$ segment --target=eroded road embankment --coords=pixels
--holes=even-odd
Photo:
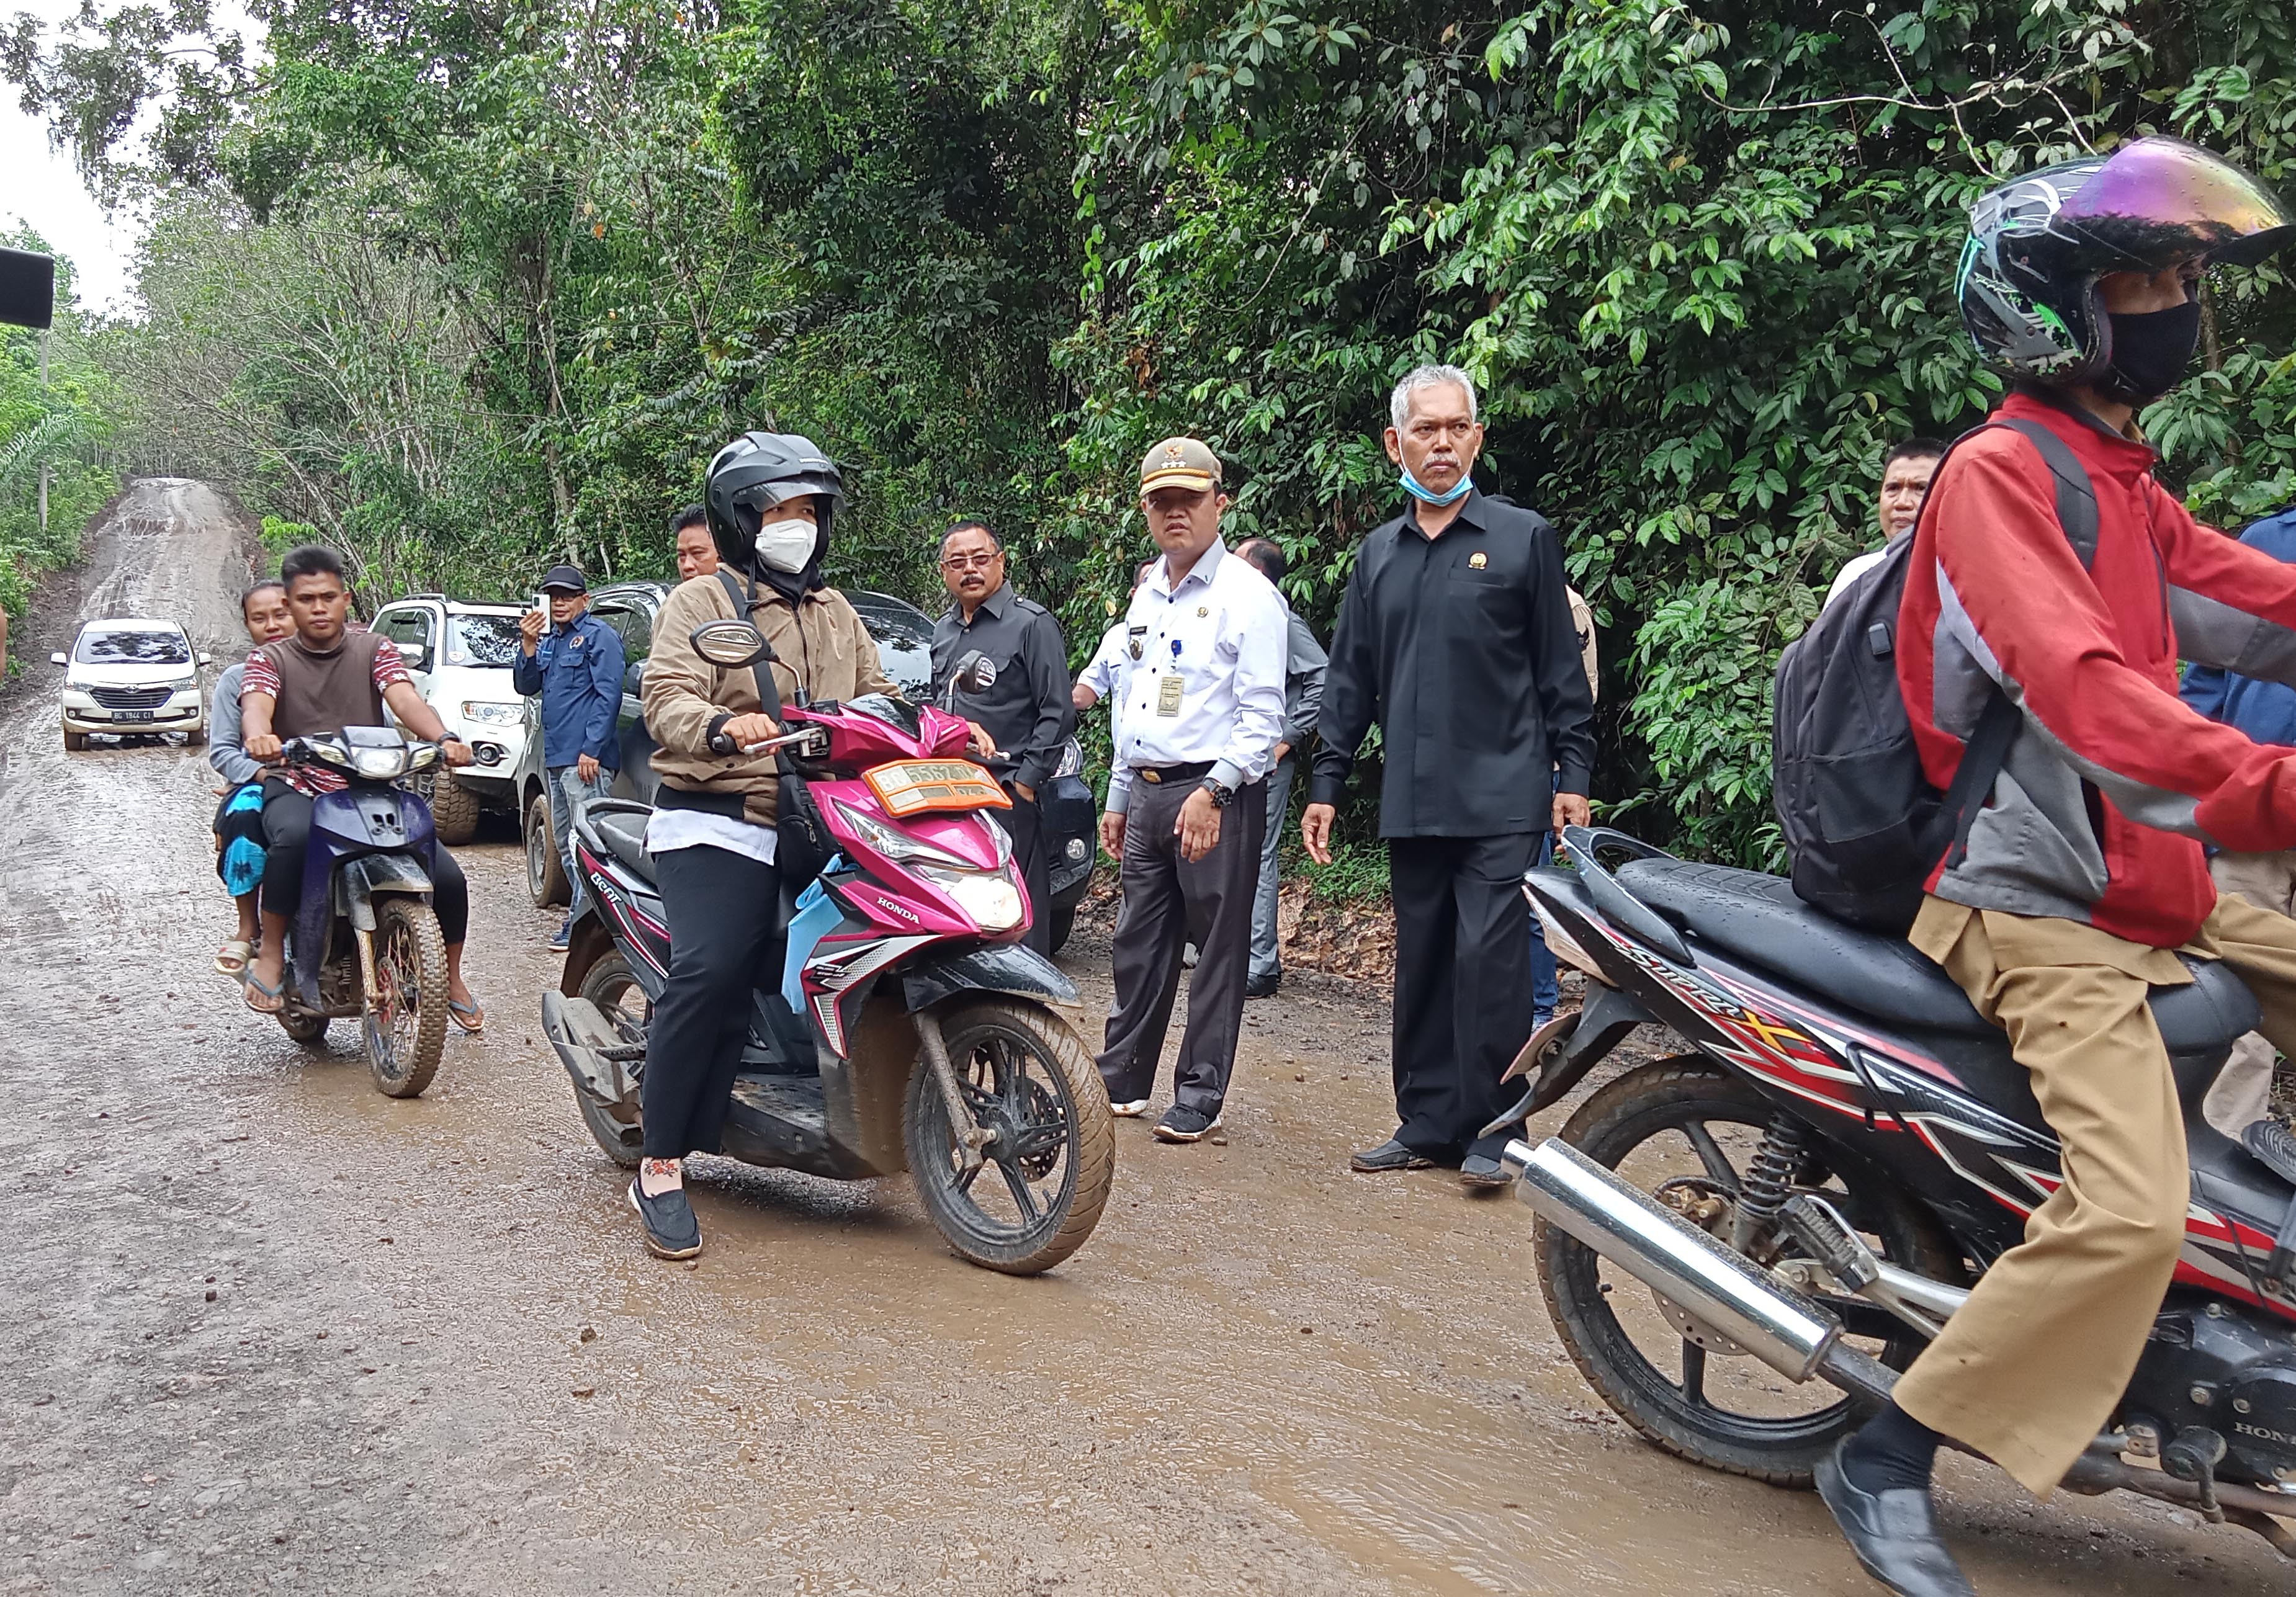
[[[532,1018],[555,969],[507,834],[463,852],[474,890],[472,979],[495,1018],[485,1043],[456,1038],[429,1095],[404,1103],[376,1095],[346,1026],[325,1051],[297,1048],[208,970],[229,915],[210,869],[209,774],[198,752],[158,744],[62,753],[45,666],[0,703],[0,1075],[20,1135],[6,1171],[14,1266],[0,1330],[0,1592],[1518,1593],[1863,1593],[1816,1500],[1696,1471],[1644,1448],[1606,1414],[1558,1350],[1529,1276],[1526,1215],[1513,1202],[1470,1202],[1441,1172],[1372,1182],[1344,1173],[1345,1150],[1387,1130],[1384,1006],[1342,985],[1299,982],[1251,1011],[1225,1145],[1168,1149],[1125,1122],[1116,1194],[1092,1243],[1051,1278],[1015,1282],[953,1260],[898,1181],[849,1186],[714,1166],[697,1183],[710,1251],[692,1269],[647,1260]],[[2144,1504],[2024,1503],[1995,1476],[1951,1463],[1951,1523],[1988,1594],[2251,1593],[2289,1580],[2259,1543]],[[23,646],[37,662],[78,612],[174,614],[221,652],[249,553],[223,503],[195,484],[139,484]],[[1068,961],[1095,1026],[1106,998],[1105,947],[1084,932]]]

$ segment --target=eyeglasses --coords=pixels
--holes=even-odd
[[[944,556],[940,563],[943,569],[955,572],[960,572],[969,569],[986,569],[995,561],[1002,557],[1002,551],[992,551],[971,555],[953,554]]]

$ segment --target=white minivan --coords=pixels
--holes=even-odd
[[[140,734],[182,732],[191,745],[203,744],[207,738],[205,685],[202,671],[212,657],[194,651],[184,628],[176,622],[148,618],[116,618],[87,621],[81,627],[69,652],[52,653],[52,662],[66,668],[60,699],[63,745],[70,751],[83,750],[93,733]]]

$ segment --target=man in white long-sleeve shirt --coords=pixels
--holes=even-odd
[[[1180,974],[1184,943],[1201,950],[1190,988],[1190,1012],[1175,1072],[1175,1102],[1154,1128],[1165,1142],[1193,1142],[1218,1126],[1240,1028],[1249,963],[1251,914],[1266,820],[1264,782],[1283,725],[1287,629],[1283,602],[1267,579],[1220,544],[1221,463],[1197,439],[1171,438],[1151,450],[1141,468],[1142,507],[1162,558],[1134,594],[1125,621],[1125,659],[1102,842],[1120,863],[1122,904],[1112,947],[1115,998],[1098,1063],[1119,1115],[1141,1115],[1152,1091]]]

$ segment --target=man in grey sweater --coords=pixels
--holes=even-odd
[[[1267,997],[1277,992],[1281,979],[1277,850],[1287,813],[1290,789],[1298,758],[1315,730],[1322,699],[1327,654],[1285,599],[1288,635],[1283,726],[1267,779],[1267,823],[1253,909],[1250,956],[1246,994],[1248,998]],[[1253,537],[1241,544],[1235,551],[1281,591],[1289,560],[1280,546],[1267,538]]]
[[[240,696],[244,664],[234,664],[219,673],[209,708],[208,762],[224,781],[214,823],[217,847],[217,872],[237,905],[239,922],[235,934],[220,946],[214,963],[217,973],[242,980],[258,934],[257,892],[265,852],[261,788],[264,768],[243,749]],[[291,635],[294,629],[283,587],[276,579],[266,579],[247,589],[242,599],[242,618],[253,643],[275,643]]]

